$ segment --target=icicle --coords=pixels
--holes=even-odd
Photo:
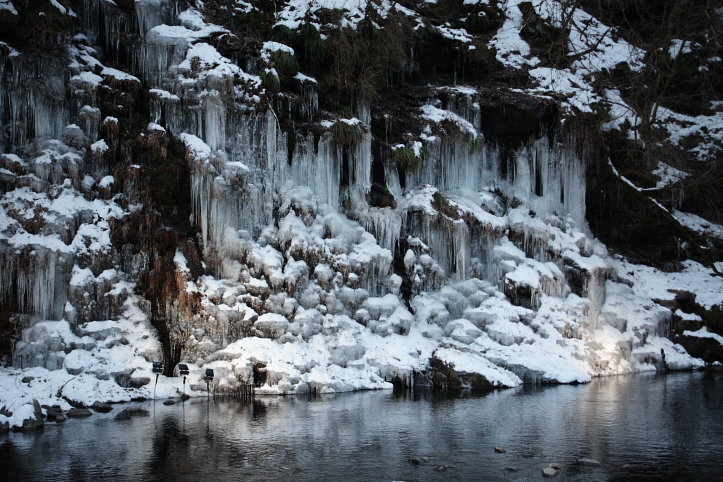
[[[135,0],[135,7],[138,24],[138,30],[141,36],[145,37],[151,29],[162,24],[173,24],[179,13],[179,6],[180,2],[168,0]]]
[[[477,133],[481,133],[481,110],[479,105],[470,94],[461,94],[451,95],[448,99],[446,109],[458,115],[474,126]]]
[[[101,117],[100,109],[85,104],[81,110],[78,116],[80,120],[84,121],[82,127],[84,132],[91,142],[97,141],[98,139],[100,129]]]
[[[33,139],[41,140],[61,137],[69,117],[65,102],[66,88],[61,58],[32,58],[20,55],[6,58],[3,63],[3,70],[7,72],[6,63],[11,63],[10,79],[2,78],[2,93],[4,108],[3,122],[8,127],[9,143],[4,150],[9,151],[26,144]]]
[[[311,122],[318,111],[318,94],[315,83],[311,82],[301,82],[300,88],[302,99],[300,107],[301,114],[305,117],[307,121]]]
[[[426,150],[426,155],[416,170],[407,169],[406,189],[413,189],[430,183],[443,191],[461,189],[477,191],[482,187],[485,178],[486,156],[486,148],[480,139],[480,144],[471,148],[469,138],[459,135],[428,141],[425,146]]]
[[[366,203],[366,196],[369,192],[371,188],[371,171],[372,159],[371,146],[372,136],[370,132],[365,130],[360,141],[354,148],[349,150],[348,155],[348,166],[350,189],[350,200],[353,206],[362,203]]]
[[[387,188],[396,200],[402,199],[403,193],[400,182],[398,169],[397,169],[396,165],[388,161],[384,161],[384,169],[386,184]]]
[[[379,245],[393,252],[399,240],[402,223],[402,213],[398,210],[393,210],[387,207],[383,208],[370,208],[360,210],[356,212],[366,230],[374,235]]]
[[[62,282],[58,285],[58,278],[64,270],[58,269],[59,257],[57,252],[40,246],[34,246],[33,251],[28,254],[21,263],[15,265],[14,273],[16,277],[16,287],[19,307],[23,312],[40,316],[43,319],[60,319],[62,315],[62,308],[65,300],[56,300],[56,296],[60,294],[65,295],[67,291]],[[4,280],[2,290],[6,291],[10,289],[11,284]]]
[[[314,146],[314,135],[310,133],[305,136],[297,135],[290,173],[291,180],[295,185],[308,187],[318,198],[321,204],[329,205],[334,210],[339,206],[339,195],[341,164],[341,152],[336,142],[334,142],[330,133],[325,133],[319,140],[317,151]]]
[[[226,111],[223,103],[219,96],[218,90],[205,94],[203,98],[204,116],[204,139],[211,149],[215,151],[225,147]]]
[[[120,10],[115,3],[111,2],[94,0],[85,0],[86,10],[86,22],[89,19],[88,15],[98,16],[97,10],[99,5],[104,34],[104,46],[107,52],[113,56],[115,61],[120,60],[121,48],[121,42],[128,34],[136,31],[134,24],[135,16],[130,15]],[[101,30],[98,27],[92,28],[93,23],[97,17],[93,17],[90,21],[89,32],[89,39]]]
[[[533,141],[518,149],[514,155],[515,169],[509,180],[513,183],[515,196],[525,201],[530,201],[533,209],[540,214],[569,215],[576,224],[583,225],[585,217],[585,163],[575,155],[574,147],[570,143],[550,142],[546,136]]]
[[[146,40],[136,54],[135,59],[136,64],[134,70],[138,71],[145,82],[154,87],[162,87],[162,81],[168,72],[170,67],[174,65],[178,65],[185,59],[188,48],[188,41],[184,38],[163,37],[155,32],[149,34]]]
[[[407,213],[405,230],[418,236],[430,247],[433,256],[450,277],[461,278],[466,278],[471,264],[470,232],[464,221],[455,221],[440,215],[431,215],[419,210],[414,210]]]
[[[371,108],[370,103],[364,100],[357,101],[357,108],[356,117],[360,120],[363,125],[367,127],[371,125]]]

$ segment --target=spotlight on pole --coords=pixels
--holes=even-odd
[[[156,388],[159,376],[163,371],[163,363],[159,361],[156,361],[152,362],[152,372],[156,374],[156,378],[154,388],[154,401],[156,397]]]
[[[186,377],[189,373],[189,369],[187,365],[180,362],[177,366],[179,371],[179,374],[183,376],[183,394],[185,397],[185,391]]]
[[[214,377],[214,373],[213,369],[207,368],[205,371],[204,381],[205,380],[207,384],[207,397],[210,392],[209,385],[209,383],[213,381]]]

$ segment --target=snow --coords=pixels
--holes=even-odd
[[[681,318],[682,320],[687,321],[702,321],[702,319],[699,315],[695,314],[691,314],[682,312],[679,308],[675,311],[675,315]]]
[[[591,105],[601,100],[594,91],[581,76],[570,72],[561,70],[544,67],[538,67],[529,71],[529,74],[538,81],[539,85],[537,89],[531,91],[540,93],[553,92],[565,95],[569,104],[575,107],[582,112],[593,112]]]
[[[658,168],[652,171],[652,173],[660,178],[654,189],[659,189],[676,184],[690,175],[683,171],[674,168],[658,160]]]
[[[540,276],[538,272],[530,266],[527,265],[517,266],[515,270],[505,275],[505,279],[515,283],[515,284],[529,287],[536,290],[540,288]]]
[[[89,283],[94,281],[95,278],[92,272],[89,268],[80,269],[76,263],[73,269],[72,276],[70,282],[69,281],[70,286],[84,286]]]
[[[533,67],[540,63],[536,57],[529,58],[530,54],[530,46],[520,37],[520,31],[523,25],[523,16],[518,6],[523,0],[509,0],[504,4],[505,16],[505,20],[502,26],[497,32],[489,44],[497,50],[497,59],[506,64],[516,67],[530,66]]]
[[[23,340],[39,340],[54,336],[63,344],[82,347],[60,354],[63,358],[63,369],[49,370],[43,367],[23,368],[0,368],[0,406],[4,406],[14,414],[9,421],[11,426],[19,426],[32,413],[26,408],[35,400],[44,405],[59,404],[64,411],[71,407],[63,397],[89,405],[95,401],[108,402],[118,402],[129,401],[133,398],[152,398],[154,393],[152,384],[137,388],[124,388],[118,385],[113,377],[113,373],[128,373],[139,379],[144,377],[151,380],[150,363],[146,356],[156,356],[160,347],[151,337],[152,328],[136,305],[138,298],[130,297],[125,303],[125,318],[117,321],[109,320],[87,323],[79,327],[81,332],[94,335],[81,337],[74,335],[67,321],[41,322],[23,333]],[[155,394],[163,398],[180,395],[180,384],[177,380],[161,377]],[[89,281],[93,275],[75,267],[74,279]],[[109,341],[127,339],[127,344],[113,344]],[[28,383],[19,382],[24,377],[35,377]],[[93,345],[97,339],[99,343],[90,351],[86,348]],[[187,388],[187,392],[194,394],[193,389]]]
[[[71,83],[76,82],[81,82],[88,85],[92,87],[96,87],[103,82],[103,78],[91,72],[82,72],[79,74],[74,76],[70,78]]]
[[[50,0],[50,3],[58,10],[63,14],[65,14],[69,11],[67,9],[56,0]]]
[[[179,136],[186,147],[189,155],[199,161],[207,161],[211,154],[211,148],[199,138],[197,136],[190,134],[184,133]]]
[[[273,53],[278,51],[287,53],[294,56],[294,52],[293,48],[281,43],[271,41],[267,41],[263,43],[261,54],[262,58],[268,61]]]
[[[176,95],[171,93],[165,90],[159,89],[151,89],[150,88],[149,93],[161,99],[178,101],[181,99]]]
[[[200,25],[193,22],[187,22],[182,26],[170,26],[165,24],[156,26],[151,29],[148,34],[148,38],[151,40],[162,38],[173,39],[182,39],[190,42],[194,40],[207,38],[214,34],[227,33],[227,29],[216,25],[206,24],[199,28]],[[189,20],[191,16],[187,16],[183,18]]]
[[[439,123],[446,120],[453,122],[459,126],[462,130],[477,136],[477,132],[474,126],[469,122],[463,118],[452,112],[444,110],[432,105],[428,104],[422,107],[422,116],[432,122]]]
[[[669,48],[669,55],[671,60],[675,59],[681,54],[687,54],[692,52],[693,42],[689,41],[684,41],[680,39],[672,39],[671,44]]]
[[[690,331],[686,330],[683,332],[683,336],[689,336],[703,338],[710,338],[716,340],[719,344],[723,345],[723,336],[713,333],[709,332],[705,326],[696,331]]]
[[[204,29],[207,25],[203,18],[202,14],[197,10],[193,8],[189,8],[188,10],[182,12],[178,15],[178,19],[184,27],[197,31]]]
[[[444,362],[450,364],[456,371],[464,373],[476,373],[485,377],[493,386],[510,387],[518,386],[522,384],[522,380],[515,374],[490,362],[490,361],[480,354],[472,351],[463,351],[446,347],[435,350],[435,356]]]
[[[104,139],[101,139],[90,145],[90,147],[91,151],[95,153],[102,153],[107,151],[108,150],[108,146]]]
[[[682,225],[705,236],[711,236],[719,239],[723,239],[723,226],[712,223],[696,215],[675,210],[670,214]]]
[[[462,374],[480,374],[497,388],[540,382],[561,383],[587,382],[594,376],[655,369],[653,362],[664,348],[671,368],[686,369],[702,365],[665,337],[674,313],[655,302],[673,300],[677,290],[690,291],[704,308],[723,305],[722,278],[698,263],[685,261],[681,272],[667,273],[608,257],[606,248],[590,234],[585,221],[585,161],[560,139],[536,138],[505,153],[480,135],[480,94],[474,85],[429,86],[429,98],[418,110],[420,128],[388,143],[411,149],[424,163],[401,181],[394,163],[382,167],[396,207],[374,208],[368,205],[374,144],[370,130],[372,106],[360,105],[346,118],[318,111],[317,80],[298,72],[294,77],[306,103],[311,135],[281,129],[289,96],[272,99],[260,90],[261,81],[216,50],[230,32],[204,20],[202,2],[182,12],[158,13],[162,2],[143,0],[136,3],[141,46],[136,58],[140,78],[103,65],[90,37],[76,39],[70,51],[73,113],[59,117],[69,133],[88,129],[74,112],[100,120],[96,87],[128,81],[148,89],[151,115],[140,125],[183,142],[191,171],[194,225],[201,231],[203,276],[192,279],[191,263],[179,247],[173,258],[179,298],[169,301],[189,369],[188,394],[205,395],[204,368],[213,368],[217,375],[210,389],[230,392],[254,381],[252,372],[265,364],[266,381],[257,394],[286,394],[391,388],[393,380],[411,384],[427,371],[432,355]],[[146,317],[147,303],[135,294],[134,273],[122,271],[118,259],[140,271],[149,260],[116,252],[111,240],[111,220],[144,208],[119,178],[83,167],[89,160],[120,151],[114,138],[88,134],[81,148],[47,143],[1,156],[0,176],[16,184],[0,197],[0,261],[5,269],[21,249],[39,269],[19,276],[24,307],[33,320],[18,342],[20,367],[0,369],[0,405],[12,406],[14,426],[32,414],[31,400],[68,405],[58,394],[85,403],[180,395],[179,378],[152,375],[150,362],[162,357],[157,334]],[[524,69],[534,86],[514,92],[558,101],[567,116],[596,112],[598,103],[609,108],[610,117],[602,129],[626,129],[633,140],[641,120],[616,89],[601,89],[594,77],[623,63],[637,71],[646,52],[625,43],[617,33],[578,8],[571,17],[570,68],[543,67],[520,35],[523,21],[519,0],[500,3],[507,17],[490,42],[504,66]],[[328,33],[320,9],[336,9],[343,27],[356,28],[370,4],[361,0],[290,1],[277,6],[276,23],[296,30],[305,21]],[[660,107],[655,122],[677,146],[690,136],[709,135],[693,152],[703,157],[719,150],[714,139],[723,137],[723,115],[685,116]],[[663,158],[653,165],[657,190],[676,185],[690,175]],[[336,121],[364,128],[360,145],[341,149],[328,131]],[[723,228],[689,213],[671,212],[680,223],[705,235],[723,238]],[[431,25],[446,40],[465,50],[480,37],[448,25]],[[393,7],[411,19],[416,30],[425,23],[413,9],[382,0],[373,6],[383,19]],[[536,0],[532,5],[541,17],[559,23],[559,2]],[[517,306],[504,294],[512,288],[529,287],[532,309]],[[290,46],[265,40],[258,55],[269,62],[274,52],[296,53]],[[13,288],[7,270],[0,273],[0,297]],[[504,180],[499,170],[509,156],[514,176]],[[675,40],[671,57],[696,46]],[[580,276],[582,287],[570,287],[570,269]],[[675,311],[685,321],[700,322],[699,316]],[[392,265],[397,249],[403,250],[403,266]],[[130,379],[150,382],[139,388],[126,388]],[[686,335],[722,338],[703,329]],[[11,0],[0,0],[0,9],[14,11]],[[479,152],[470,148],[468,138],[482,142]],[[436,211],[441,194],[450,209]],[[118,118],[106,116],[101,125],[119,124]],[[106,190],[112,186],[115,199],[103,200]],[[487,0],[465,0],[465,5],[488,4]],[[23,376],[36,376],[30,384],[19,383]],[[238,12],[255,8],[241,1]],[[30,228],[39,219],[44,227]]]
[[[8,11],[13,15],[18,15],[18,12],[15,7],[12,1],[10,0],[0,0],[0,10],[3,10]],[[5,46],[7,44],[1,43]]]
[[[465,29],[453,29],[449,27],[445,26],[438,26],[437,29],[443,36],[449,39],[457,41],[464,43],[469,43],[473,41],[473,38],[469,35]]]
[[[312,22],[318,22],[317,12],[322,9],[335,10],[342,11],[341,26],[355,29],[357,24],[365,17],[365,11],[367,7],[367,0],[323,0],[312,2],[305,0],[288,0],[276,14],[277,21],[274,26],[285,26],[290,29],[295,30],[299,28],[307,16],[310,17]],[[386,0],[381,0],[374,6],[377,13],[384,19],[394,4]]]
[[[109,175],[105,176],[99,181],[98,186],[102,188],[106,188],[114,184],[115,180],[113,176]]]
[[[111,77],[119,81],[128,81],[140,83],[140,79],[134,76],[122,71],[112,68],[108,67],[104,67],[99,75]]]
[[[691,116],[677,113],[669,109],[659,106],[656,113],[655,123],[668,133],[668,141],[674,145],[679,145],[686,139],[699,137],[703,140],[695,147],[687,149],[688,152],[696,155],[699,160],[707,159],[721,151],[720,141],[723,137],[723,113],[719,112],[712,115]]]
[[[317,84],[317,80],[313,78],[303,74],[300,72],[294,76],[294,79],[298,80],[303,83],[307,82],[315,84]]]
[[[723,277],[718,276],[710,269],[692,260],[682,261],[682,271],[667,273],[652,267],[641,265],[636,265],[623,261],[618,261],[618,271],[624,273],[635,283],[634,291],[651,299],[674,300],[676,291],[687,291],[696,294],[696,302],[706,309],[710,309],[714,306],[723,306]]]

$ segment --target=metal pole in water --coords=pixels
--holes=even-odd
[[[155,361],[153,362],[152,363],[152,372],[157,374],[156,375],[156,379],[154,387],[154,401],[156,398],[156,389],[158,381],[159,375],[162,373],[163,369],[163,363],[161,362]]]
[[[186,376],[190,373],[189,369],[187,365],[183,363],[179,363],[177,366],[178,370],[179,370],[179,374],[183,376],[183,394],[181,398],[184,402],[186,398],[185,390],[186,378]]]
[[[214,373],[213,369],[207,368],[205,371],[204,381],[205,380],[207,384],[207,397],[211,396],[210,395],[210,391],[209,382],[212,382],[214,378]]]

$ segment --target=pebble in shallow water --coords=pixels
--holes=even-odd
[[[543,468],[542,471],[544,477],[554,477],[558,475],[562,467],[559,464],[555,463],[550,463],[547,467]]]
[[[597,467],[601,467],[602,465],[599,461],[594,459],[588,458],[582,458],[578,460],[579,464],[584,466]]]
[[[542,469],[542,471],[543,477],[547,477],[549,478],[557,476],[558,472],[559,471],[551,467],[547,467]]]

